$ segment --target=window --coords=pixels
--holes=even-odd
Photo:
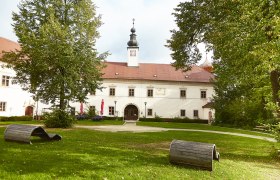
[[[6,102],[0,102],[0,111],[6,111]]]
[[[114,106],[109,106],[109,115],[114,115],[115,113],[115,111]]]
[[[206,90],[201,90],[201,98],[205,99],[206,97]]]
[[[183,117],[187,116],[186,115],[186,114],[185,110],[181,110],[180,112],[180,116]]]
[[[136,50],[130,50],[130,56],[136,56]]]
[[[147,113],[148,116],[152,116],[153,114],[153,110],[151,109],[147,109],[148,112]]]
[[[147,96],[149,97],[153,97],[153,89],[148,89],[147,92]]]
[[[194,110],[193,112],[193,116],[194,118],[198,118],[199,117],[198,112],[198,110]]]
[[[115,96],[115,88],[110,88],[109,91],[109,95],[111,96]]]
[[[7,76],[3,75],[2,78],[2,86],[9,86],[9,84],[10,76]]]
[[[129,96],[132,97],[134,96],[134,89],[131,89],[130,87],[129,92]]]
[[[180,90],[180,97],[182,98],[186,98],[186,90]]]

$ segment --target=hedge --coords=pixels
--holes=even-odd
[[[169,122],[184,123],[195,123],[208,124],[208,120],[200,119],[192,119],[184,118],[186,119],[174,118],[139,118],[139,121],[148,122]]]
[[[77,120],[85,120],[96,119],[94,118],[98,116],[95,116],[91,117],[87,115],[77,115],[75,116]],[[102,118],[100,119],[105,120],[119,120],[119,121],[123,120],[123,117],[108,116],[102,116]]]
[[[107,117],[109,116],[105,117],[102,119],[111,120],[119,120],[119,121],[123,120],[123,117]]]

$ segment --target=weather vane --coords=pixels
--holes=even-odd
[[[133,28],[134,26],[135,19],[133,17],[132,21],[133,19]]]

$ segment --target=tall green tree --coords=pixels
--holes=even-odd
[[[173,14],[179,30],[172,30],[172,34],[171,39],[167,41],[167,46],[173,51],[171,55],[175,61],[174,66],[178,68],[189,69],[191,64],[198,62],[201,56],[197,45],[200,43],[206,43],[208,50],[213,50],[214,56],[214,68],[216,76],[215,82],[216,98],[215,96],[216,111],[216,115],[227,114],[226,109],[232,111],[228,105],[232,105],[232,109],[236,109],[235,117],[241,114],[250,114],[249,111],[254,108],[263,110],[260,118],[267,118],[267,108],[273,109],[279,116],[280,68],[280,48],[279,44],[280,26],[280,3],[276,0],[191,0],[193,1],[180,3]],[[240,103],[251,108],[245,108],[235,105]],[[222,115],[219,119],[227,116]],[[233,116],[230,113],[227,117]]]
[[[96,16],[95,5],[89,0],[23,0],[19,5],[19,13],[13,13],[13,26],[22,50],[15,52],[6,53],[3,59],[16,71],[16,79],[24,88],[30,92],[35,94],[37,98],[59,105],[60,110],[65,111],[68,101],[85,101],[87,94],[92,91],[99,88],[102,74],[101,71],[103,67],[102,59],[106,57],[106,53],[99,55],[95,47],[96,40],[99,36],[97,29],[101,24],[100,17]]]

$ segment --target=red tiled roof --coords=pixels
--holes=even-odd
[[[193,66],[193,67],[190,71],[184,72],[180,70],[176,71],[174,67],[169,64],[161,64],[139,63],[139,67],[128,67],[126,62],[105,62],[106,66],[103,70],[104,76],[103,74],[103,79],[122,79],[145,80],[151,80],[166,81],[189,82],[201,82],[206,83],[210,82],[210,80],[214,78],[213,74],[212,74],[201,68],[197,66]],[[20,50],[20,45],[17,43],[12,41],[5,38],[0,37],[0,59],[2,56],[2,51],[12,51],[16,49]]]
[[[189,82],[201,82],[206,83],[211,82],[209,81],[215,77],[213,75],[202,68],[194,65],[190,71],[184,72],[180,70],[176,71],[174,67],[169,64],[157,64],[143,63],[139,63],[139,67],[127,67],[127,63],[121,62],[105,62],[106,66],[103,70],[104,76],[103,74],[103,79],[122,79],[145,80],[151,80],[166,81]]]
[[[20,50],[21,49],[19,44],[18,43],[7,39],[2,37],[0,37],[0,59],[2,56],[2,51],[6,51],[7,52],[16,50],[16,49]]]

